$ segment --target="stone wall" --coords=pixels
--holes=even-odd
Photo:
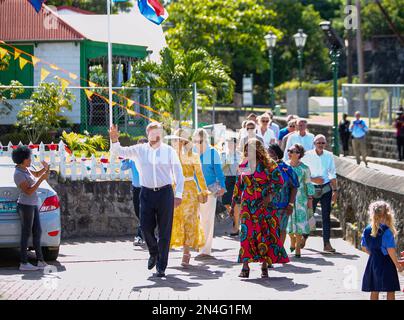
[[[370,203],[377,200],[384,200],[389,202],[395,212],[396,222],[396,227],[398,231],[398,244],[399,250],[404,250],[404,178],[390,175],[382,172],[359,166],[343,158],[335,158],[338,176],[338,180],[340,191],[338,203],[339,211],[336,211],[344,232],[344,237],[358,247],[360,243],[361,234],[369,219],[367,211]]]
[[[52,186],[59,195],[61,206],[62,238],[65,239],[76,237],[87,237],[106,236],[110,237],[131,235],[135,235],[135,228],[138,223],[134,211],[132,199],[131,184],[129,181],[104,181],[100,182],[80,181],[68,181],[64,182],[51,182]]]
[[[397,151],[395,134],[394,130],[388,130],[370,129],[367,142],[368,146],[368,155],[372,157],[376,157],[393,159],[397,159]],[[239,110],[229,110],[227,111],[215,111],[215,123],[222,123],[232,130],[239,130],[242,122],[251,111]],[[323,134],[327,137],[332,137],[332,126],[324,124],[309,122],[309,130],[314,134]],[[199,121],[211,124],[212,122],[212,112],[199,112]],[[286,118],[282,117],[276,117],[275,121],[282,127],[286,126]],[[329,149],[331,146],[331,139],[329,142]],[[257,114],[262,114],[264,110],[263,111]]]

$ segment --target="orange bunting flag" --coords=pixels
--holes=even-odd
[[[49,67],[55,70],[59,70],[59,69],[56,65],[52,64],[48,65],[51,66]]]
[[[32,56],[32,64],[35,66],[38,62],[42,61],[40,59],[34,56]]]
[[[43,68],[41,68],[41,81],[42,83],[45,79],[50,73],[50,72]]]
[[[21,57],[19,59],[19,65],[21,70],[23,70],[23,69],[28,62],[29,61]]]
[[[7,50],[3,48],[0,48],[0,57],[2,60],[7,53]]]
[[[94,92],[87,89],[84,89],[85,93],[87,97],[87,98],[91,100],[91,98],[94,94]]]
[[[69,77],[74,80],[75,80],[79,77],[77,75],[73,73],[69,73]]]
[[[127,106],[128,108],[134,105],[135,101],[131,100],[132,99],[127,99]]]
[[[96,84],[90,81],[88,81],[90,87],[96,87]]]
[[[126,109],[126,110],[128,114],[128,115],[135,116],[138,114],[134,111],[129,109]]]
[[[14,59],[15,60],[16,60],[20,57],[21,53],[21,51],[19,49],[15,48]]]

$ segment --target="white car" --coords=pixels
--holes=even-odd
[[[14,182],[13,175],[14,175],[15,165],[9,157],[0,157],[0,248],[20,248],[21,224],[20,217],[17,211],[17,200],[19,192]],[[40,200],[40,221],[42,230],[41,243],[45,261],[53,261],[57,259],[59,252],[61,237],[61,219],[59,199],[56,193],[48,183],[44,181],[37,190]],[[32,248],[32,237],[29,238],[29,247]]]

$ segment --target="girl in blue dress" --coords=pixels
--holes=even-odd
[[[400,291],[400,287],[397,270],[403,272],[403,267],[399,262],[397,258],[396,247],[394,238],[397,232],[394,226],[394,214],[388,204],[383,201],[377,201],[370,204],[369,209],[369,213],[371,221],[370,225],[366,227],[363,233],[361,245],[363,250],[369,254],[369,258],[363,278],[362,291],[371,293],[370,300],[379,300],[379,292],[387,292],[387,300],[395,300],[395,291]]]

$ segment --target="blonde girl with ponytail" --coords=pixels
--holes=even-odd
[[[389,204],[384,201],[377,201],[370,204],[369,209],[370,223],[365,229],[363,233],[361,242],[362,250],[369,254],[369,258],[363,278],[362,291],[367,292],[371,292],[370,300],[379,300],[379,292],[387,292],[387,300],[395,300],[395,291],[400,291],[400,287],[397,270],[400,272],[403,271],[403,267],[399,262],[397,258],[395,239],[397,232],[395,225],[394,213]]]

